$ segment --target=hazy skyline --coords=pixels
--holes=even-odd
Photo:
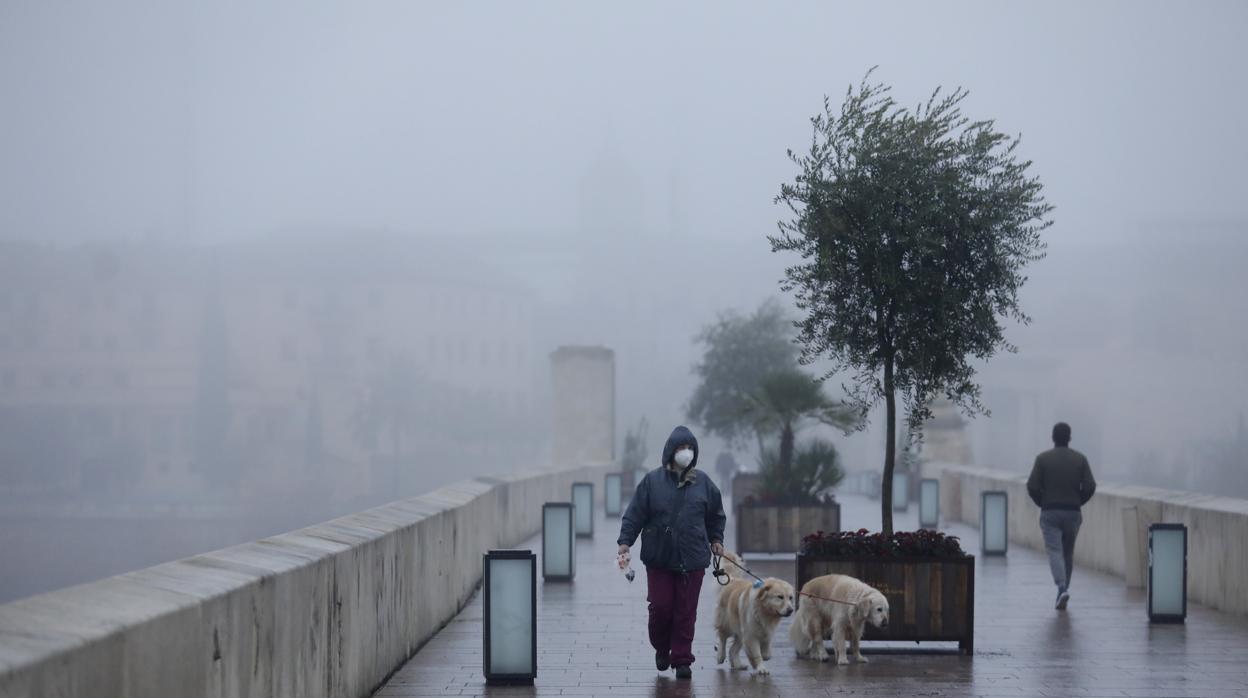
[[[914,105],[938,85],[970,89],[964,112],[1023,136],[1021,149],[1055,207],[1049,258],[1033,266],[1021,300],[1037,324],[1010,332],[1026,359],[1063,360],[1081,380],[1066,389],[1076,406],[1114,400],[1085,345],[1063,341],[1104,327],[1139,328],[1150,298],[1189,299],[1188,286],[1208,289],[1199,254],[1173,273],[1101,278],[1094,266],[1127,255],[1122,243],[1174,244],[1209,224],[1234,240],[1248,220],[1236,206],[1248,179],[1240,163],[1248,153],[1244,122],[1248,65],[1240,42],[1248,7],[1238,3],[898,4],[789,3],[775,8],[739,3],[613,7],[577,2],[195,4],[127,1],[107,5],[9,2],[0,11],[0,238],[51,241],[150,239],[200,243],[265,239],[294,246],[310,236],[411,235],[427,246],[453,237],[453,255],[484,277],[502,275],[535,292],[545,305],[542,338],[547,350],[566,343],[611,345],[619,358],[622,427],[647,414],[655,424],[681,419],[698,351],[691,337],[721,309],[749,309],[777,291],[785,257],[770,254],[765,239],[784,212],[771,199],[795,171],[784,151],[807,147],[810,117],[878,64],[873,78],[892,85],[898,101]],[[1234,363],[1220,384],[1233,395],[1248,379]],[[1234,244],[1215,254],[1248,263],[1244,245]],[[1199,393],[1182,399],[1189,415],[1210,395]],[[1107,326],[1104,313],[1126,311],[1131,321]],[[1194,329],[1211,328],[1218,318],[1193,316]],[[1243,406],[1223,395],[1216,401],[1232,413]],[[990,369],[1024,365],[1002,355]],[[1156,338],[1131,329],[1142,350]],[[1212,278],[1236,285],[1224,265]],[[1188,313],[1176,300],[1167,316]]]
[[[277,360],[300,382],[310,377],[294,357],[337,342],[369,361],[403,348],[418,370],[439,378],[455,365],[460,387],[497,389],[528,421],[524,449],[502,445],[500,434],[523,429],[452,393],[467,408],[447,416],[445,396],[413,389],[445,419],[436,428],[465,436],[438,451],[432,440],[412,438],[393,460],[411,480],[370,496],[409,496],[472,473],[547,459],[549,353],[564,344],[601,345],[615,350],[617,455],[627,429],[648,418],[647,465],[655,465],[666,433],[685,418],[701,350],[693,338],[723,310],[751,311],[769,296],[793,306],[778,285],[790,257],[772,254],[766,239],[786,212],[772,200],[797,171],[785,153],[810,146],[810,118],[871,70],[904,106],[923,102],[937,86],[970,90],[963,113],[1016,135],[1054,210],[1048,258],[1029,267],[1019,301],[1035,323],[1006,331],[1021,354],[995,356],[979,375],[993,419],[979,418],[967,428],[976,464],[1024,470],[1058,418],[1068,420],[1101,479],[1224,493],[1241,485],[1248,389],[1248,276],[1248,216],[1239,207],[1248,183],[1247,4],[1238,2],[950,3],[640,3],[536,2],[200,3],[127,0],[105,3],[8,0],[0,4],[0,240],[35,244],[0,247],[11,272],[1,285],[0,365],[0,396],[18,416],[0,424],[19,434],[23,418],[48,427],[41,405],[78,399],[52,387],[118,358],[135,363],[136,384],[156,367],[129,348],[100,358],[93,334],[127,337],[118,317],[89,309],[98,279],[86,273],[77,292],[11,250],[86,260],[99,251],[77,243],[125,240],[111,251],[131,269],[156,268],[173,277],[216,258],[252,261],[255,285],[233,288],[242,310],[268,306],[272,320],[234,363],[255,379],[273,379]],[[308,333],[283,292],[281,269],[304,269],[298,295],[325,301],[349,294],[360,316],[386,265],[408,287],[375,328]],[[320,437],[372,384],[359,372],[335,405],[297,403],[291,431]],[[881,419],[866,434],[834,437],[847,468],[878,471],[883,461]],[[37,472],[57,456],[0,462],[0,473]],[[67,330],[39,349],[40,318],[67,318]],[[520,386],[479,371],[505,354]],[[121,411],[133,397],[120,390],[99,393],[99,409]],[[122,283],[121,305],[142,314],[148,300]],[[710,463],[723,445],[696,428]],[[204,495],[195,483],[167,493],[174,500]],[[333,515],[329,508],[299,507],[308,522]],[[84,461],[69,470],[106,477],[108,470]],[[149,544],[139,553],[175,556],[186,552]],[[16,541],[9,547],[41,555],[43,543]],[[292,460],[283,455],[255,465],[257,473]],[[507,458],[480,455],[486,445],[509,449]],[[325,478],[304,474],[298,484],[323,486]],[[194,319],[175,303],[170,320]],[[197,538],[188,549],[226,544]],[[185,372],[182,404],[195,383]],[[169,357],[194,365],[191,351]]]

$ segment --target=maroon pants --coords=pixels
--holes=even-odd
[[[661,569],[646,568],[647,577],[649,610],[649,639],[656,651],[670,651],[670,662],[672,666],[691,665],[694,661],[692,650],[698,600],[705,570],[698,570],[684,573]]]

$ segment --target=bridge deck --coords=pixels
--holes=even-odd
[[[869,664],[842,666],[795,659],[787,637],[787,620],[779,628],[769,665],[773,675],[761,677],[715,665],[711,624],[715,586],[708,574],[701,594],[692,681],[677,681],[671,671],[656,672],[647,638],[644,569],[630,586],[613,566],[617,520],[598,519],[594,539],[577,542],[577,578],[572,584],[539,584],[538,677],[533,687],[486,687],[482,674],[482,611],[480,595],[374,694],[379,697],[460,695],[553,696],[749,696],[884,695],[937,696],[1248,696],[1248,619],[1191,605],[1186,625],[1149,625],[1142,591],[1128,589],[1116,578],[1076,568],[1069,611],[1062,613],[1051,608],[1054,594],[1045,557],[1034,551],[1013,545],[1007,558],[977,559],[975,656],[871,654]],[[878,529],[878,504],[863,498],[844,497],[842,514],[846,527]],[[790,561],[750,561],[757,572],[794,581],[795,565]],[[961,537],[967,549],[978,550],[978,531],[957,524],[943,529]],[[915,507],[898,517],[898,529],[915,527]],[[538,539],[526,545],[541,554]]]

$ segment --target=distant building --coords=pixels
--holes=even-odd
[[[161,498],[217,486],[247,498],[306,491],[349,502],[376,492],[397,494],[419,481],[419,470],[471,472],[473,468],[497,470],[500,463],[531,461],[544,430],[533,425],[546,358],[533,329],[536,301],[526,288],[489,273],[471,253],[417,240],[332,236],[286,244],[277,241],[205,247],[185,245],[93,245],[69,248],[6,242],[0,252],[0,493],[53,496],[63,494]],[[405,388],[388,392],[385,404],[377,395],[400,380]]]
[[[1050,446],[1049,431],[1054,421],[1066,420],[1074,427],[1072,445],[1086,453],[1103,479],[1202,491],[1223,491],[1208,452],[1233,439],[1248,388],[1248,338],[1239,319],[1248,314],[1248,225],[1155,224],[1142,227],[1128,243],[1072,245],[1050,250],[1049,258],[1038,263],[1024,292],[1023,307],[1033,318],[1031,326],[1007,330],[1007,337],[1020,347],[1020,354],[996,356],[980,374],[985,404],[993,413],[992,419],[978,418],[969,423],[976,463],[1023,472],[1030,468],[1036,452]]]

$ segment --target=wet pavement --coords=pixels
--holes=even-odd
[[[703,586],[698,620],[692,681],[678,681],[671,670],[658,673],[647,638],[644,570],[637,567],[638,580],[628,583],[614,565],[618,520],[599,518],[595,537],[577,542],[577,577],[571,584],[540,581],[540,539],[525,545],[538,553],[538,673],[534,686],[486,686],[483,676],[482,598],[479,592],[465,609],[382,686],[374,696],[807,696],[830,695],[896,696],[1248,696],[1248,617],[1228,615],[1190,604],[1186,625],[1150,625],[1143,590],[1127,590],[1118,578],[1075,568],[1069,610],[1060,613],[1052,607],[1055,593],[1043,554],[1012,545],[1006,558],[978,558],[978,531],[956,524],[941,529],[961,537],[965,548],[977,555],[975,655],[897,653],[898,647],[863,644],[870,663],[844,666],[795,658],[788,640],[788,620],[782,621],[775,639],[769,677],[714,665],[712,621],[716,587],[709,573]],[[879,529],[879,502],[852,496],[841,498],[844,527]],[[796,569],[792,558],[754,556],[747,561],[756,572],[793,581]],[[915,528],[917,505],[897,516],[896,529]],[[953,645],[922,646],[917,649],[954,649]]]

